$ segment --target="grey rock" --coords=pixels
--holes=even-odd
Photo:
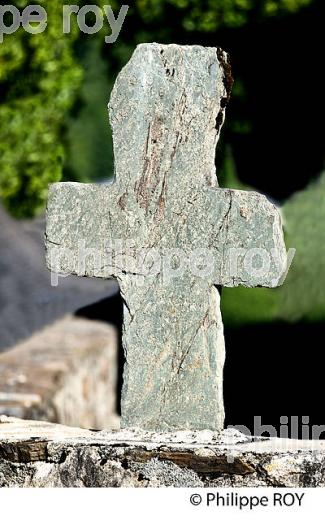
[[[272,438],[248,437],[225,430],[217,436],[215,432],[182,432],[158,434],[141,430],[130,430],[94,432],[52,424],[0,417],[0,487],[209,487],[325,487],[325,441],[306,441]]]
[[[222,381],[224,358],[224,336],[217,285],[233,287],[237,285],[274,287],[281,283],[286,266],[286,254],[279,212],[262,195],[218,188],[215,166],[215,152],[232,83],[228,57],[221,49],[170,45],[146,44],[138,47],[127,65],[119,75],[112,93],[109,108],[114,141],[116,180],[111,186],[84,185],[73,183],[53,184],[50,189],[47,213],[47,264],[52,271],[93,277],[114,278],[118,281],[125,304],[123,339],[126,359],[122,400],[122,426],[166,431],[184,429],[222,429],[224,420]],[[266,269],[261,269],[253,263],[256,254],[266,262]]]

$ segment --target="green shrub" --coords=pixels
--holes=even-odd
[[[48,183],[59,180],[61,176],[64,157],[63,121],[66,114],[72,106],[81,84],[83,73],[74,56],[73,43],[78,34],[75,28],[71,35],[62,35],[62,2],[55,0],[48,2],[43,1],[38,4],[43,4],[48,14],[48,25],[46,31],[38,35],[28,34],[21,28],[14,34],[4,37],[4,41],[0,46],[0,87],[2,94],[0,108],[0,195],[7,207],[17,216],[28,216],[33,214],[44,205]],[[29,4],[28,0],[15,3],[18,7],[22,8]]]

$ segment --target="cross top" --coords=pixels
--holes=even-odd
[[[126,361],[122,399],[122,426],[156,430],[209,429],[218,430],[223,427],[222,373],[224,360],[224,338],[217,285],[234,287],[238,285],[275,287],[281,282],[286,266],[286,254],[280,217],[275,207],[259,194],[218,188],[215,166],[215,151],[232,83],[227,55],[221,49],[172,45],[146,44],[138,47],[117,80],[111,96],[109,111],[113,133],[115,160],[115,182],[111,185],[86,185],[74,183],[58,183],[51,186],[49,195],[46,238],[48,267],[54,272],[117,279],[125,302],[123,341]]]
[[[166,182],[164,173],[168,172],[170,178],[176,176],[182,190],[190,191],[201,184],[216,185],[217,181],[215,173],[215,150],[223,117],[224,109],[229,96],[232,83],[226,54],[222,51],[214,48],[166,46],[156,44],[148,45],[138,46],[131,60],[121,73],[112,93],[110,104],[110,121],[114,132],[116,163],[116,178],[123,184],[135,179],[137,183],[137,195],[141,207],[155,206],[164,188]],[[197,162],[198,166],[194,180],[192,175],[193,167]],[[132,153],[133,161],[129,161]],[[124,115],[123,123],[120,119]]]

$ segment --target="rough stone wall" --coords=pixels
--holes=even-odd
[[[26,419],[46,420],[72,426],[96,429],[118,427],[119,422],[116,411],[117,353],[117,339],[115,329],[107,324],[71,317],[66,317],[7,352],[0,354],[0,413]]]
[[[285,439],[267,439],[246,437],[235,430],[226,430],[218,436],[210,431],[194,432],[178,432],[171,434],[158,434],[135,430],[93,432],[46,423],[21,421],[2,417],[0,421],[0,487],[183,487],[244,487],[248,486],[267,487],[313,487],[325,485],[325,441],[297,441]]]

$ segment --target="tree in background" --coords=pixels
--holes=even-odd
[[[117,72],[127,60],[136,44],[145,41],[178,41],[191,42],[192,37],[198,41],[205,34],[214,35],[217,31],[244,26],[252,20],[258,20],[285,13],[292,13],[309,4],[312,0],[212,0],[136,0],[130,8],[127,19],[117,42],[110,46],[104,45],[102,35],[84,36],[78,30],[76,23],[72,23],[72,34],[62,35],[62,3],[58,0],[37,2],[46,8],[48,15],[48,26],[43,34],[31,35],[20,29],[13,35],[5,36],[4,43],[0,45],[0,89],[1,93],[0,112],[1,127],[0,134],[0,197],[15,216],[31,216],[44,206],[48,183],[60,180],[64,172],[66,179],[89,180],[110,176],[112,172],[112,148],[108,146],[109,134],[105,104]],[[242,85],[239,79],[234,95],[240,96],[243,92]],[[16,6],[21,9],[29,4],[28,0],[15,1]],[[250,121],[242,121],[238,126],[240,132]],[[106,0],[100,0],[95,3],[101,7]],[[118,4],[110,2],[114,9],[118,10]],[[88,3],[79,1],[80,6]],[[107,127],[107,135],[102,131]]]
[[[74,55],[73,43],[78,35],[75,27],[71,35],[62,35],[62,2],[55,0],[48,2],[43,0],[38,3],[46,8],[49,22],[45,32],[37,35],[28,34],[21,28],[14,34],[4,37],[4,41],[0,46],[0,89],[1,93],[0,116],[0,195],[6,206],[18,217],[31,216],[39,209],[44,207],[48,183],[60,180],[65,156],[63,126],[64,117],[71,108],[82,83],[83,72]],[[23,8],[30,4],[27,0],[16,2],[17,8]]]

